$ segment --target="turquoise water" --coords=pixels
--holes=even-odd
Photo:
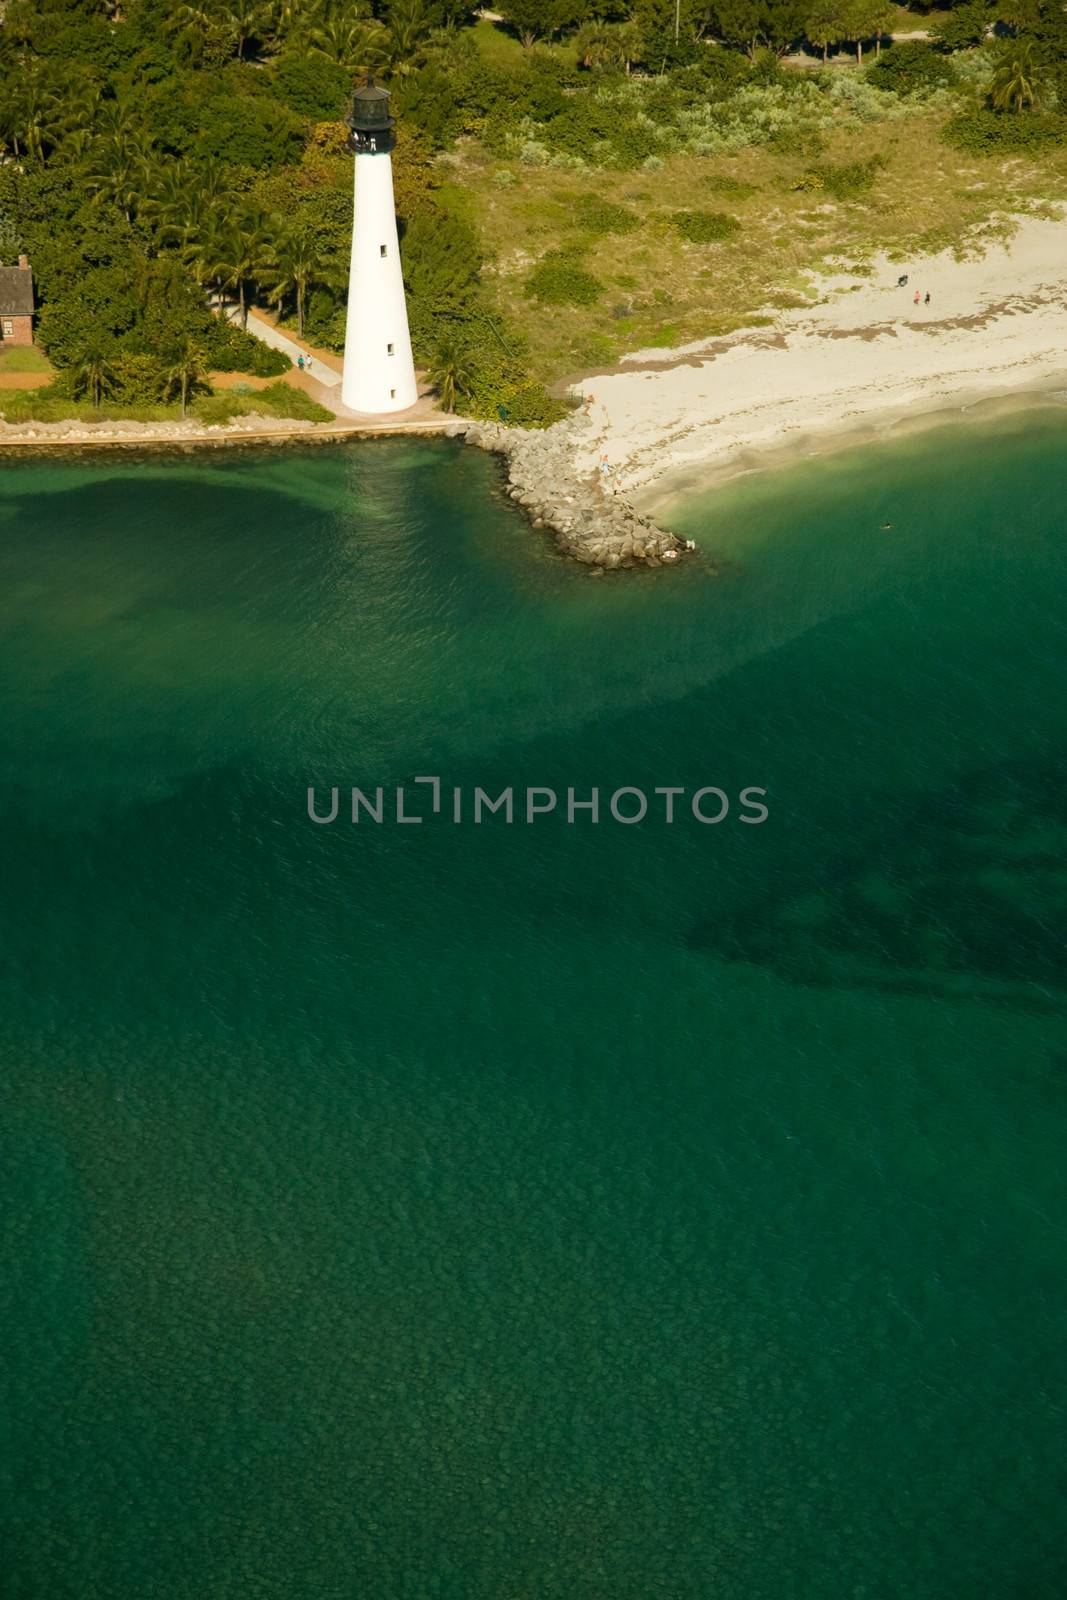
[[[4,1600],[262,1600],[365,1596],[379,1600],[946,1600],[1061,1595],[1065,1552],[1065,964],[1067,423],[1034,414],[1010,424],[851,453],[738,484],[678,508],[674,522],[716,560],[593,582],[555,556],[498,498],[492,462],[448,444],[0,467],[0,694],[4,740],[0,1332],[0,1503]],[[306,786],[395,786],[429,773],[460,787],[766,786],[766,825],[519,823],[313,826]]]

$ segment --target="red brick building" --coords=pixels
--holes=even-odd
[[[34,295],[32,273],[27,256],[20,255],[17,266],[0,266],[0,351],[7,345],[26,346],[33,344]]]

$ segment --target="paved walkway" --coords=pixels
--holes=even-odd
[[[435,404],[433,387],[424,381],[419,381],[419,398],[414,406],[390,419],[379,423],[346,407],[341,400],[342,360],[336,353],[321,350],[280,329],[267,315],[255,308],[249,308],[247,331],[270,346],[287,354],[295,364],[284,380],[301,389],[334,413],[341,422],[348,420],[359,424],[359,431],[436,431],[451,422],[462,420],[457,414],[440,411]],[[231,322],[240,320],[236,303],[227,302],[226,313]],[[311,371],[296,366],[299,356],[311,361]]]
[[[327,362],[328,358],[322,353],[314,354],[307,344],[284,332],[274,323],[257,310],[249,309],[247,331],[267,345],[288,355],[296,368],[299,357],[306,362],[311,355],[313,371],[319,383],[330,389],[341,387],[342,373]],[[227,315],[232,322],[239,322],[239,311],[236,305],[227,305]]]

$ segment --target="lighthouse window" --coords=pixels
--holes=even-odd
[[[392,357],[395,353],[395,347],[393,343],[389,343],[387,346],[387,354]]]
[[[390,398],[395,400],[397,392],[395,388],[390,390]]]
[[[380,256],[383,258],[387,257],[388,251],[387,245],[383,244],[380,247]]]

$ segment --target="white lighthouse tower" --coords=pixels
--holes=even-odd
[[[409,333],[395,210],[391,160],[395,139],[395,123],[389,112],[389,94],[370,78],[354,92],[349,120],[349,146],[355,154],[354,226],[352,242],[342,389],[343,405],[354,411],[371,415],[401,412],[414,405],[418,397]]]

